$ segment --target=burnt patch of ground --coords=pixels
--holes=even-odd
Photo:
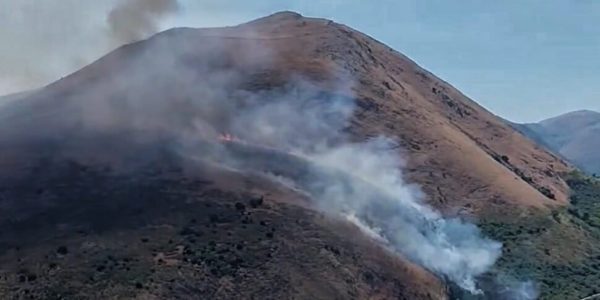
[[[277,201],[265,190],[224,189],[208,179],[186,175],[180,168],[166,165],[149,166],[134,172],[120,173],[107,168],[86,166],[70,161],[40,160],[29,167],[27,176],[1,182],[0,253],[0,293],[10,299],[48,299],[131,298],[182,299],[198,298],[213,299],[355,299],[373,297],[408,299],[439,299],[444,297],[444,289],[434,277],[386,252],[361,236],[355,227],[331,219],[304,207]]]

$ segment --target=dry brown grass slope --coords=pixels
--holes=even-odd
[[[359,106],[351,130],[361,138],[383,134],[398,139],[407,153],[409,177],[423,185],[433,204],[449,212],[459,207],[475,212],[497,206],[528,206],[543,207],[547,205],[564,204],[567,200],[567,186],[559,175],[571,168],[554,155],[538,147],[451,86],[420,67],[406,57],[365,35],[344,26],[325,20],[304,18],[290,13],[283,13],[241,26],[237,30],[250,29],[264,39],[263,43],[278,56],[275,73],[286,73],[295,72],[318,79],[333,68],[341,68],[349,72],[356,83],[354,87]]]
[[[454,88],[420,67],[406,57],[369,37],[344,26],[325,20],[304,18],[291,13],[282,13],[235,28],[224,30],[223,34],[233,33],[242,34],[246,28],[263,39],[261,43],[271,49],[277,57],[274,74],[298,73],[318,79],[332,69],[341,68],[349,72],[356,83],[354,89],[358,102],[358,109],[351,130],[361,138],[383,134],[398,138],[408,157],[408,177],[423,185],[434,206],[450,212],[458,208],[473,212],[509,206],[543,207],[548,205],[563,204],[567,201],[567,185],[558,175],[570,169],[567,164],[554,155],[540,148]],[[198,32],[199,40],[204,33]]]

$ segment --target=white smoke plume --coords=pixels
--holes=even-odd
[[[368,234],[386,242],[390,249],[403,255],[452,281],[473,293],[479,293],[475,278],[489,270],[501,253],[501,244],[484,238],[475,226],[456,219],[446,219],[423,203],[424,195],[416,185],[407,184],[403,179],[401,169],[403,165],[392,139],[381,137],[361,142],[352,142],[339,133],[352,111],[353,104],[351,99],[320,96],[316,93],[304,99],[288,95],[279,96],[276,104],[267,104],[256,110],[241,113],[242,118],[234,120],[234,134],[251,143],[269,144],[294,154],[297,158],[305,160],[309,170],[298,176],[283,170],[277,170],[278,175],[294,181],[296,186],[304,190],[315,200],[317,207],[334,216],[345,216],[356,223]],[[274,171],[268,167],[260,166],[262,160],[256,156],[237,156],[238,163],[250,170]],[[293,169],[296,165],[282,159],[277,164],[286,164]],[[310,90],[310,84],[300,83],[306,89]],[[315,109],[300,110],[303,106]]]
[[[323,153],[317,153],[315,158],[320,164],[341,170],[372,186],[372,192],[357,188],[342,190],[332,187],[323,197],[327,211],[344,210],[357,215],[364,222],[378,228],[382,237],[389,241],[390,247],[438,274],[442,274],[462,287],[474,293],[478,292],[476,285],[475,278],[488,270],[500,255],[501,245],[483,237],[475,226],[456,219],[445,219],[422,202],[422,194],[417,187],[407,184],[403,181],[398,156],[393,150],[385,150],[391,141],[381,138],[366,143],[345,145],[331,149]]]

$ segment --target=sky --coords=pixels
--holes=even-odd
[[[513,0],[497,1],[455,0],[179,0],[179,8],[164,17],[155,30],[173,27],[208,27],[233,25],[283,10],[293,10],[307,16],[329,18],[357,29],[385,43],[409,57],[499,116],[518,122],[534,122],[566,112],[581,109],[600,110],[600,0]],[[37,87],[57,79],[98,58],[120,44],[108,33],[107,16],[118,2],[137,0],[0,0],[0,95]]]

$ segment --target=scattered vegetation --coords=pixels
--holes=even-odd
[[[600,183],[597,179],[578,173],[568,174],[567,181],[572,190],[571,203],[568,207],[555,210],[551,213],[534,213],[502,220],[482,220],[480,226],[488,236],[503,242],[503,253],[493,273],[506,275],[517,280],[536,280],[540,293],[540,299],[578,299],[600,292],[600,232]]]
[[[390,298],[435,299],[435,293],[424,287],[415,288],[409,273],[398,272],[398,265],[391,264],[383,251],[379,253],[357,239],[348,239],[348,235],[356,232],[354,227],[328,219],[313,211],[301,207],[263,199],[261,190],[233,192],[221,189],[209,182],[190,178],[170,169],[147,169],[148,173],[123,175],[115,172],[59,163],[40,170],[35,174],[5,188],[2,194],[20,200],[14,204],[34,213],[21,215],[7,214],[0,216],[0,298],[13,299],[122,299],[146,298],[169,299],[261,299],[268,295],[272,299],[355,299],[384,294]],[[39,199],[54,201],[52,207],[41,213],[31,209],[39,205]],[[42,197],[32,186],[45,188]]]

